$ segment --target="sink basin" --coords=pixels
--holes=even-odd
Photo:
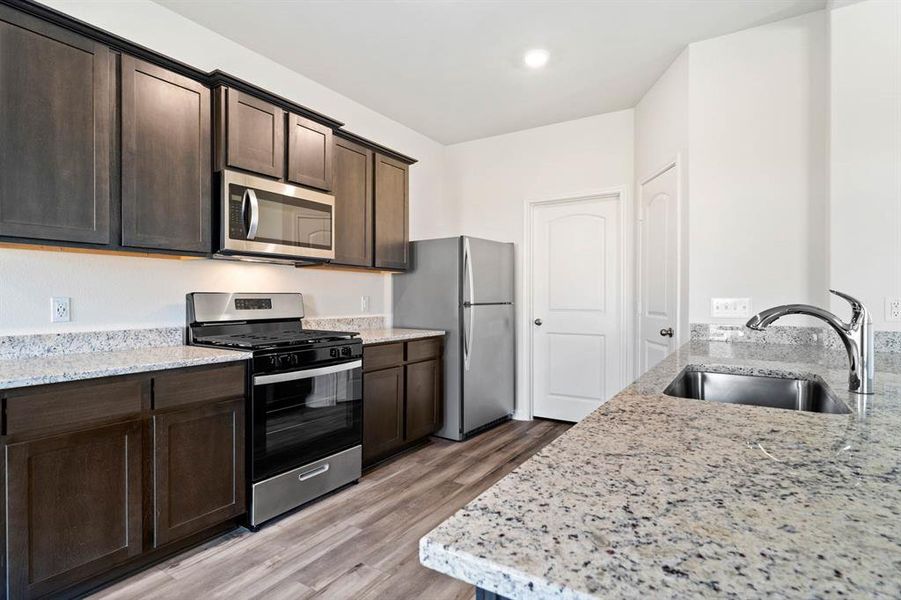
[[[717,402],[750,405],[791,410],[835,414],[850,414],[848,407],[834,396],[830,389],[823,382],[813,379],[802,379],[730,374],[684,369],[662,393],[676,397],[707,400]]]

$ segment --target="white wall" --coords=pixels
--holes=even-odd
[[[344,272],[323,273],[280,266],[226,265],[216,261],[177,261],[0,249],[0,333],[64,331],[183,324],[184,292],[197,289],[252,290],[293,290],[307,293],[312,315],[360,314],[360,295],[371,295],[371,314],[387,311],[388,275]],[[410,171],[411,238],[456,234],[458,230],[457,209],[443,198],[443,146],[410,129],[186,19],[149,0],[134,0],[127,3],[107,0],[45,0],[49,6],[203,70],[220,69],[345,122],[348,129],[420,160]],[[50,325],[48,305],[51,295],[72,296],[74,322]]]
[[[820,11],[690,45],[690,55],[690,317],[693,322],[727,321],[710,317],[711,297],[751,297],[753,311],[788,302],[806,302],[824,306],[828,284],[826,157],[828,106],[828,46],[826,12]]]
[[[522,254],[524,207],[526,200],[559,199],[619,186],[631,189],[633,180],[633,110],[625,110],[451,146],[447,147],[445,177],[448,201],[459,206],[461,211],[460,229],[468,235],[516,243],[516,252],[518,368],[517,389],[518,416],[524,415],[524,402],[529,396],[526,371],[527,355],[525,350],[526,330],[521,285],[523,275]]]
[[[690,158],[689,145],[690,123],[690,49],[686,48],[647,92],[635,107],[635,176],[636,204],[641,193],[643,182],[667,165],[675,161],[679,170],[681,214],[680,225],[681,229],[680,302],[678,320],[676,324],[677,340],[683,342],[689,340],[689,238],[688,226],[690,202],[689,170]],[[637,271],[635,284],[637,289],[639,275]]]
[[[885,321],[884,297],[901,297],[901,2],[889,0],[869,0],[830,10],[831,59],[830,82],[831,92],[830,197],[831,283],[836,288],[859,297],[870,308],[876,328],[901,330],[901,323]],[[831,306],[842,314],[847,314],[847,303],[836,299]]]

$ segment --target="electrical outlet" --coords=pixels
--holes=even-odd
[[[885,297],[885,321],[901,321],[901,298],[895,297]]]
[[[361,312],[368,315],[370,308],[370,296],[361,296]]]
[[[71,299],[68,297],[53,297],[51,300],[51,322],[69,322],[71,319],[71,314],[70,307]]]
[[[750,298],[711,298],[711,316],[714,317],[738,318],[750,316],[751,305]]]

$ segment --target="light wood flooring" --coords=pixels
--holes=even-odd
[[[511,421],[464,443],[456,443],[438,439],[365,474],[359,483],[268,525],[255,534],[241,528],[95,593],[91,598],[116,599],[132,598],[151,599],[264,598],[268,600],[341,599],[473,599],[473,587],[420,566],[418,558],[418,539],[568,429],[568,425],[550,421]]]

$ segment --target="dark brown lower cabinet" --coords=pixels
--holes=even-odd
[[[184,547],[225,528],[245,511],[244,448],[245,373],[243,364],[176,370],[0,391],[4,416],[0,457],[5,515],[0,527],[6,538],[0,545],[2,584],[0,598],[26,598],[75,595],[176,548]],[[212,379],[218,382],[216,386],[198,384]]]
[[[382,370],[365,373],[363,379],[364,394],[363,427],[363,463],[370,463],[392,453],[404,444],[404,368],[399,366]]]
[[[31,598],[48,594],[105,571],[142,553],[142,428],[139,419],[114,425],[9,445],[6,449],[8,574],[7,590],[9,598]]]
[[[442,338],[368,346],[364,348],[363,408],[363,466],[372,465],[423,439],[440,429],[443,415],[443,385]]]
[[[244,512],[244,399],[233,400],[160,414],[153,417],[154,452],[154,502],[155,508],[154,543],[157,547],[200,531]]]
[[[405,440],[412,441],[430,435],[440,428],[441,416],[440,412],[442,392],[441,360],[429,360],[423,362],[408,364],[406,368],[406,383]]]

